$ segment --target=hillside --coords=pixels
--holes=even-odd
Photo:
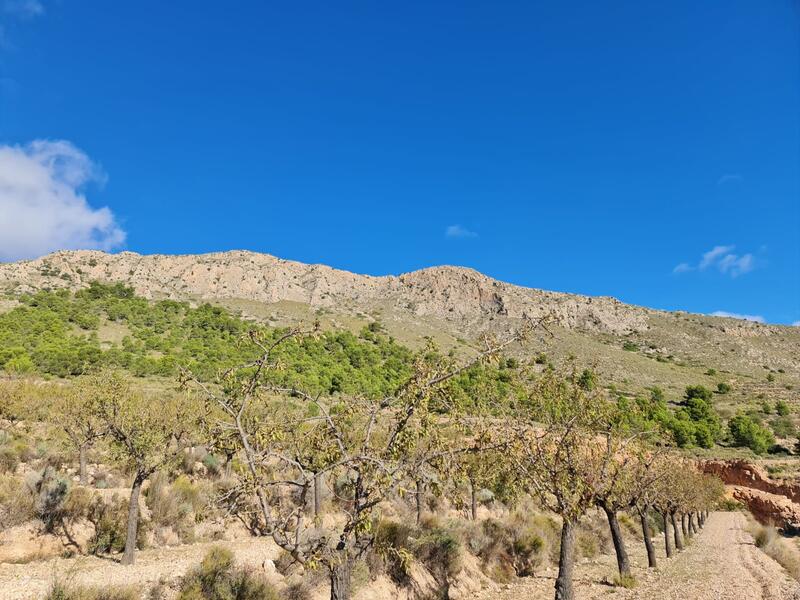
[[[494,280],[469,268],[435,267],[397,276],[376,277],[280,259],[269,255],[240,251],[186,256],[142,255],[129,252],[110,254],[94,251],[63,251],[35,260],[0,265],[0,290],[4,295],[0,309],[15,306],[18,295],[44,289],[80,289],[93,281],[124,282],[145,298],[207,301],[276,326],[318,319],[327,327],[356,330],[373,321],[379,321],[398,341],[413,347],[429,335],[444,347],[468,354],[480,332],[505,330],[525,318],[552,314],[554,336],[534,340],[531,351],[543,351],[556,364],[573,355],[580,365],[592,365],[603,379],[623,390],[635,391],[655,385],[679,395],[686,384],[697,383],[713,387],[723,381],[732,385],[733,392],[721,400],[720,409],[766,398],[798,402],[796,390],[800,384],[800,328],[770,325],[678,312],[665,312],[629,305],[607,297],[590,297],[526,288]]]

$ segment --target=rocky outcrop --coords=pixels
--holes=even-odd
[[[746,460],[711,460],[701,462],[700,466],[703,471],[717,476],[727,485],[749,488],[784,497],[795,503],[800,503],[800,482],[780,480],[772,480],[764,469]]]
[[[780,529],[787,534],[796,535],[800,532],[800,505],[794,503],[783,496],[745,487],[733,486],[732,491],[733,498],[744,504],[757,520],[763,524],[773,525]]]
[[[511,318],[538,317],[549,313],[562,327],[622,334],[647,330],[648,309],[624,304],[612,298],[583,296],[543,291],[500,282],[471,269],[449,266],[429,268],[398,276],[375,276],[359,275],[321,265],[310,265],[280,259],[270,255],[241,251],[184,256],[144,255],[128,252],[113,254],[95,251],[61,251],[36,260],[0,265],[0,291],[29,292],[47,287],[78,289],[95,280],[130,283],[140,295],[148,298],[207,299],[235,298],[270,303],[285,301],[297,302],[320,308],[358,307],[363,310],[373,305],[389,306],[416,315],[463,323],[486,321],[499,317]]]

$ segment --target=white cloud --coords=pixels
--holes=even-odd
[[[24,146],[0,145],[0,260],[5,261],[36,257],[59,249],[96,249],[109,250],[122,244],[126,233],[118,226],[110,209],[106,207],[95,209],[89,205],[82,191],[83,186],[90,182],[104,182],[105,176],[89,157],[69,142],[38,140]]]
[[[3,3],[3,8],[4,12],[23,18],[31,18],[42,15],[44,12],[44,7],[39,0],[5,0]]]
[[[796,321],[794,321],[791,326],[800,327],[800,320]]]
[[[717,185],[724,185],[730,183],[739,183],[743,181],[743,176],[739,174],[723,174],[717,182]]]
[[[760,323],[765,323],[764,317],[759,315],[750,315],[735,313],[724,311],[716,311],[711,313],[711,316],[732,318]]]
[[[715,268],[720,272],[734,278],[752,271],[757,267],[756,258],[752,253],[748,253],[741,255],[734,253],[735,245],[718,245],[702,255],[701,259],[696,267],[684,262],[679,264],[673,269],[673,273],[678,274],[687,272],[695,269],[704,270],[711,268]]]
[[[702,270],[712,265],[722,257],[733,250],[734,250],[735,246],[727,246],[717,245],[709,251],[703,254],[703,256],[698,268]]]
[[[469,230],[462,226],[458,224],[450,225],[445,229],[445,237],[450,238],[474,238],[479,236],[476,232]]]
[[[674,273],[678,274],[690,271],[694,269],[692,266],[687,263],[680,263],[674,267],[673,272]]]

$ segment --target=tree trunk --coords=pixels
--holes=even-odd
[[[607,516],[615,551],[620,577],[631,577],[630,564],[619,523],[616,511],[606,507],[602,507]]]
[[[664,528],[665,544],[665,551],[667,558],[673,557],[673,551],[671,538],[669,528],[669,519],[666,511],[662,515]]]
[[[574,530],[575,524],[565,519],[562,526],[558,576],[555,583],[555,600],[574,600],[573,585],[574,551],[575,532]]]
[[[697,533],[697,528],[695,524],[695,517],[694,513],[689,513],[688,518],[688,526],[689,532],[693,535]]]
[[[683,545],[683,541],[680,534],[680,531],[677,525],[677,521],[675,512],[672,512],[670,515],[671,522],[673,527],[674,538],[675,542],[675,546],[678,551],[682,551],[684,546]]]
[[[351,563],[349,558],[342,552],[343,555],[340,563],[330,568],[329,572],[330,574],[331,594],[330,596],[331,600],[349,600],[351,596]]]
[[[471,495],[471,517],[473,521],[477,521],[477,490],[474,482],[470,481]]]
[[[79,472],[80,484],[84,486],[88,484],[87,457],[87,450],[85,445],[81,445],[79,449]]]
[[[657,563],[655,549],[651,537],[651,533],[647,516],[646,511],[640,511],[640,516],[644,542],[646,547],[648,559],[648,566],[651,568],[657,568]]]
[[[424,506],[424,484],[421,480],[417,480],[416,483],[416,524],[419,525],[420,524]]]
[[[681,516],[681,526],[682,532],[684,539],[689,535],[687,525],[687,517],[686,513],[682,513]]]
[[[134,564],[138,529],[139,507],[139,498],[143,482],[145,478],[141,474],[137,474],[134,480],[131,490],[129,509],[127,524],[127,532],[124,552],[121,561],[121,565],[130,565]]]
[[[224,475],[225,479],[230,479],[232,474],[232,466],[233,454],[226,454],[225,458],[224,469]]]
[[[321,515],[321,511],[322,490],[323,480],[323,476],[319,473],[314,473],[313,496],[313,513],[315,518]]]

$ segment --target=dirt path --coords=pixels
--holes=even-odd
[[[758,549],[745,529],[746,519],[741,512],[711,514],[704,529],[692,541],[688,548],[670,560],[663,556],[663,543],[660,539],[659,571],[648,573],[646,557],[639,547],[631,548],[637,587],[631,590],[612,587],[603,581],[613,578],[613,563],[607,556],[596,562],[578,564],[576,592],[579,600],[613,597],[628,600],[800,600],[800,584],[790,578],[781,566]],[[548,599],[552,597],[555,572],[515,585],[497,594],[485,595],[479,600],[519,600]]]

